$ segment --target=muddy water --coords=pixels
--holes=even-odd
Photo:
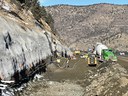
[[[50,80],[51,81],[56,81],[71,80],[81,80],[85,79],[85,75],[88,71],[89,70],[93,70],[91,71],[95,70],[96,67],[93,66],[91,67],[87,65],[87,61],[84,59],[78,58],[75,60],[71,60],[70,59],[68,68],[57,68],[53,71],[55,72],[50,72],[49,69],[45,75],[45,78]]]

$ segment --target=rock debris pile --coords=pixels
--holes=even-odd
[[[96,96],[94,95],[103,96],[127,96],[128,94],[127,89],[128,91],[128,77],[127,70],[124,69],[121,65],[117,64],[112,64],[110,65],[105,67],[99,68],[100,69],[94,71],[90,71],[86,76],[86,78],[84,82],[85,90],[85,96]]]

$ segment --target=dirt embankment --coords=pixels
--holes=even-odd
[[[35,83],[30,87],[32,88],[27,89],[25,93],[25,96],[82,96],[83,94],[84,89],[79,85],[69,81],[62,82],[50,81],[44,81],[46,80],[39,82]]]
[[[88,73],[89,74],[85,77],[89,79],[85,79],[84,84],[85,82],[85,91],[86,95],[84,96],[92,96],[96,95],[101,96],[125,96],[125,94],[127,94],[126,96],[128,95],[127,91],[128,89],[128,79],[127,70],[123,68],[123,67],[118,64],[114,64],[112,65],[111,63],[111,65],[104,67],[100,68],[99,67],[96,71]],[[88,85],[87,83],[88,81]]]

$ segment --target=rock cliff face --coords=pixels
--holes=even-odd
[[[5,6],[1,8],[0,13],[0,23],[1,21],[0,28],[0,78],[6,80],[10,80],[11,76],[18,70],[19,71],[21,71],[24,67],[29,69],[32,65],[36,65],[36,63],[40,62],[40,61],[45,59],[50,56],[53,56],[53,52],[56,50],[61,53],[62,52],[67,52],[68,56],[70,54],[70,50],[57,39],[58,38],[51,33],[53,32],[46,31],[48,30],[44,28],[49,26],[44,26],[37,22],[34,18],[31,12],[22,9],[18,9],[17,6],[16,6],[12,4],[7,1],[5,1],[4,0]],[[43,23],[47,24],[45,22],[41,22]]]
[[[94,4],[96,5],[82,6],[74,6],[64,5],[52,6],[46,7],[46,10],[51,13],[55,23],[54,27],[55,27],[57,31],[60,35],[63,40],[65,40],[69,47],[82,49],[86,49],[89,47],[90,47],[97,42],[101,42],[109,46],[110,47],[115,48],[121,50],[127,50],[128,48],[127,44],[124,42],[127,42],[128,30],[128,26],[127,28],[128,23],[127,18],[128,20],[128,6],[126,5],[121,5],[103,4]]]

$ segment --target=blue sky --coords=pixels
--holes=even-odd
[[[46,6],[54,5],[61,4],[75,5],[87,5],[99,3],[105,3],[118,4],[128,4],[128,0],[39,0],[41,4],[41,5]]]

